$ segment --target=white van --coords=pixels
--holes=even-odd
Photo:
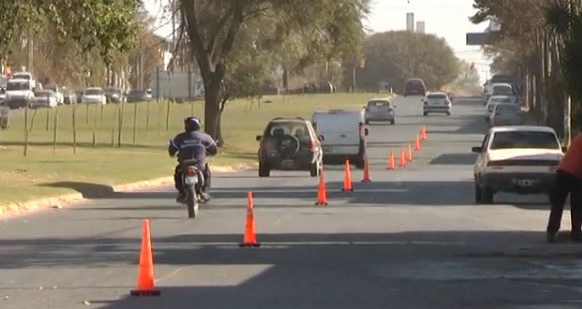
[[[347,159],[359,168],[363,168],[365,159],[366,147],[365,136],[368,135],[368,129],[364,127],[364,119],[361,111],[336,109],[327,111],[315,111],[312,117],[312,122],[323,147],[323,159],[324,163],[336,163],[343,164]]]

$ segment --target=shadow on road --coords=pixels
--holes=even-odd
[[[475,162],[478,155],[473,153],[450,153],[446,154],[443,154],[437,157],[430,161],[430,164],[435,165],[473,165]]]
[[[462,126],[454,130],[441,130],[427,129],[427,134],[442,134],[483,134],[483,135],[487,132],[489,128],[488,124],[483,121],[482,117],[474,116],[472,120],[470,120]]]
[[[482,306],[499,307],[510,300],[514,306],[550,303],[557,305],[582,297],[580,290],[563,287],[577,285],[578,280],[551,276],[544,263],[549,260],[553,265],[572,263],[581,257],[579,246],[569,245],[544,245],[544,232],[518,231],[472,231],[377,233],[336,233],[262,234],[259,230],[258,241],[262,243],[262,248],[237,248],[242,236],[237,234],[179,235],[159,238],[153,235],[154,260],[157,265],[185,268],[174,276],[183,282],[209,282],[188,286],[172,286],[157,282],[162,295],[154,298],[114,297],[88,300],[91,304],[105,309],[158,308],[420,308],[469,308]],[[137,266],[139,238],[136,231],[136,238],[2,240],[0,244],[6,253],[0,261],[1,268],[68,267],[77,266],[107,268],[121,264]],[[116,286],[117,291],[134,289],[133,277],[123,286]],[[525,279],[504,278],[503,275],[525,276]],[[527,276],[537,272],[544,272],[545,276]],[[156,277],[167,276],[158,269]],[[155,220],[152,225],[155,232]]]

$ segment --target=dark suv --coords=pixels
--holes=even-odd
[[[427,91],[426,86],[423,80],[418,78],[411,78],[406,81],[405,86],[404,96],[417,95],[425,96]]]
[[[300,118],[275,118],[269,122],[263,134],[256,137],[256,140],[260,142],[258,153],[259,169],[258,171],[259,177],[270,177],[270,170],[309,170],[312,177],[316,177],[323,165],[323,153],[321,144],[313,127],[310,121]]]

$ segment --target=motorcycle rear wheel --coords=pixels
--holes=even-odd
[[[188,212],[188,217],[191,218],[195,218],[199,215],[198,214],[199,207],[197,198],[193,188],[191,187],[187,187],[186,189],[187,197],[186,201]]]

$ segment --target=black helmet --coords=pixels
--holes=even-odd
[[[188,131],[197,131],[201,128],[201,124],[199,119],[196,117],[188,117],[184,119],[185,130]]]

